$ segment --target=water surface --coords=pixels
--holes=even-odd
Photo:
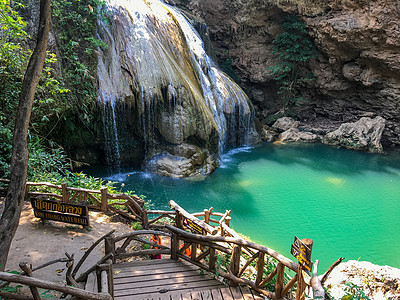
[[[367,260],[380,265],[389,265],[400,268],[400,154],[382,155],[363,153],[320,145],[279,145],[266,144],[253,148],[243,148],[232,151],[222,157],[221,167],[206,178],[175,179],[152,175],[131,169],[117,174],[110,174],[110,171],[90,169],[89,173],[114,181],[124,182],[125,187],[148,197],[156,209],[169,209],[168,201],[173,199],[188,211],[193,213],[211,207],[220,212],[230,209],[232,218],[231,226],[254,241],[272,248],[290,258],[290,247],[295,235],[301,238],[310,238],[314,240],[312,260],[320,259],[320,273],[324,271],[338,258]]]

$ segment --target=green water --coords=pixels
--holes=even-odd
[[[384,155],[369,154],[319,145],[278,145],[266,144],[255,148],[243,148],[231,152],[222,157],[222,166],[209,176],[201,179],[175,179],[157,176],[130,170],[126,172],[112,175],[92,169],[92,174],[124,183],[126,188],[145,195],[157,209],[168,209],[168,200],[173,199],[189,212],[200,212],[205,208],[214,207],[214,211],[224,212],[228,209],[232,210],[232,227],[257,242],[272,248],[290,258],[290,247],[295,235],[301,238],[310,238],[314,240],[312,260],[320,259],[320,274],[338,258],[367,260],[380,265],[390,265],[400,269],[400,154]]]

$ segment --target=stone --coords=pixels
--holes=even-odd
[[[277,131],[278,132],[282,132],[286,131],[291,128],[296,128],[299,126],[300,122],[298,121],[294,121],[292,118],[288,117],[281,117],[283,118],[279,118],[272,126],[272,129]]]
[[[273,130],[269,127],[265,125],[264,125],[261,131],[261,139],[264,141],[268,142],[272,142],[276,140],[279,135],[279,133]]]
[[[206,150],[202,150],[198,147],[193,145],[185,144],[170,148],[170,150],[173,154],[169,152],[165,151],[162,154],[153,156],[151,159],[145,161],[143,166],[144,170],[158,175],[179,178],[192,177],[194,176],[207,175],[213,172],[219,165],[218,160]]]
[[[308,143],[315,142],[321,142],[322,138],[318,135],[310,132],[302,131],[296,128],[291,128],[281,133],[278,137],[278,141],[283,142],[304,142]]]
[[[333,299],[342,299],[346,294],[347,283],[351,282],[352,283],[364,291],[365,295],[372,299],[400,299],[400,270],[389,266],[381,266],[370,263],[371,262],[350,260],[337,266],[328,277],[324,284],[325,287]]]
[[[316,75],[316,80],[306,83],[302,89],[302,96],[310,102],[292,109],[298,121],[312,123],[315,128],[323,128],[338,123],[353,122],[366,112],[372,112],[385,118],[386,122],[382,142],[383,146],[400,147],[400,104],[400,81],[399,72],[400,50],[399,46],[400,34],[398,18],[400,7],[400,2],[381,0],[370,1],[340,0],[318,0],[314,1],[298,0],[279,1],[237,0],[178,0],[176,4],[184,6],[195,15],[202,17],[207,25],[207,33],[213,45],[213,51],[221,63],[229,60],[234,71],[241,80],[240,86],[244,87],[256,108],[256,117],[266,125],[271,125],[270,118],[282,109],[282,104],[276,92],[279,88],[267,69],[276,64],[276,55],[273,51],[273,41],[283,30],[281,23],[284,16],[289,13],[299,16],[304,22],[319,51],[318,57],[310,61],[309,68]],[[304,120],[297,115],[303,110],[310,110],[309,116],[314,117]]]
[[[331,132],[327,133],[323,139],[323,143],[327,144],[356,150],[379,153],[383,153],[383,148],[380,141],[381,141],[382,134],[385,127],[385,119],[379,116],[373,119],[366,117],[361,118],[359,121],[352,123],[344,123],[337,129]]]

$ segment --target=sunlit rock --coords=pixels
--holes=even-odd
[[[296,121],[289,117],[282,117],[278,119],[277,119],[275,123],[272,125],[272,129],[278,132],[282,132],[292,128],[296,128],[299,126],[300,122]]]
[[[287,130],[278,135],[278,140],[282,142],[321,142],[322,137],[318,135],[310,132],[304,131],[300,131],[299,129],[295,128],[291,128]]]

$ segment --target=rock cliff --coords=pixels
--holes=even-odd
[[[289,13],[299,15],[305,23],[319,51],[318,58],[310,63],[310,67],[318,79],[309,84],[302,92],[308,103],[296,108],[295,115],[306,129],[323,134],[336,129],[343,123],[354,122],[363,117],[382,117],[387,121],[382,138],[383,147],[400,147],[400,21],[400,2],[395,0],[331,0],[325,1],[291,0],[284,1],[276,0],[178,0],[176,4],[186,8],[193,14],[204,19],[208,27],[208,34],[214,47],[214,53],[221,64],[229,61],[241,80],[240,84],[247,92],[253,103],[257,108],[257,117],[264,124],[272,125],[275,115],[282,107],[276,94],[277,86],[265,69],[275,63],[272,42],[282,30],[280,23],[283,17]]]

